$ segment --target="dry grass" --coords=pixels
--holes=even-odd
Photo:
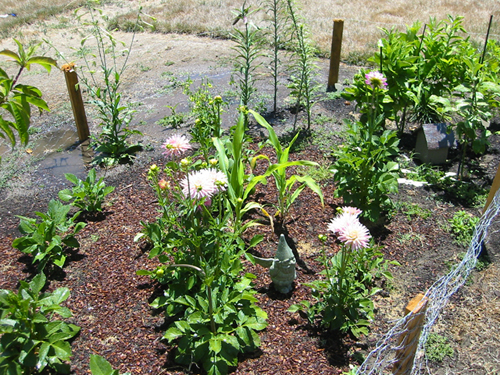
[[[20,25],[29,24],[36,21],[48,19],[52,16],[57,15],[82,5],[86,0],[2,0],[0,6],[0,14],[11,13],[15,13],[17,17],[0,18],[0,37],[4,38],[12,36],[18,31],[17,28]]]
[[[496,20],[500,17],[500,2],[496,0],[394,0],[298,0],[303,6],[302,13],[311,29],[313,39],[320,51],[327,56],[330,48],[333,19],[344,19],[343,57],[362,55],[372,51],[381,35],[380,28],[388,28],[395,27],[403,30],[405,26],[418,20],[424,23],[431,17],[443,20],[448,14],[464,16],[464,26],[474,40],[480,41],[484,40],[490,15]],[[216,37],[227,37],[231,31],[233,15],[231,11],[242,6],[242,0],[150,0],[144,3],[137,0],[108,0],[106,7],[113,8],[113,14],[121,14],[117,21],[125,30],[127,21],[135,17],[129,13],[142,3],[145,12],[156,18],[155,25],[158,32],[172,32],[200,34]],[[32,22],[37,19],[45,19],[66,9],[76,7],[85,0],[3,0],[0,12],[13,12],[19,15],[15,18],[0,19],[0,32],[3,36],[12,31],[14,26],[19,23]],[[495,21],[491,30],[492,38],[500,40],[500,22]],[[265,13],[261,11],[252,17],[257,24],[264,26]],[[255,10],[261,1],[249,0],[247,3]]]

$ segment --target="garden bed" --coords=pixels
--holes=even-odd
[[[400,185],[398,194],[390,197],[397,205],[387,221],[370,228],[386,259],[398,261],[402,266],[390,267],[395,279],[381,285],[384,290],[375,297],[376,316],[369,335],[356,340],[348,335],[331,334],[310,326],[300,314],[286,311],[291,305],[310,298],[310,290],[303,284],[317,278],[321,268],[318,258],[321,246],[318,235],[327,233],[327,225],[343,202],[333,197],[335,187],[331,177],[324,171],[321,181],[325,203],[323,207],[317,196],[306,190],[297,199],[286,224],[287,234],[300,256],[293,291],[283,296],[274,290],[267,270],[245,261],[245,270],[256,275],[257,304],[268,313],[268,327],[260,333],[262,344],[260,349],[241,358],[235,374],[338,374],[349,369],[349,364],[359,364],[380,337],[401,314],[408,301],[418,293],[423,292],[455,264],[466,249],[454,243],[452,235],[446,230],[454,213],[463,209],[478,216],[482,207],[463,207],[457,197],[432,188]],[[89,374],[89,355],[98,354],[110,361],[115,368],[135,374],[177,374],[202,372],[194,364],[189,370],[173,362],[172,348],[161,339],[167,326],[162,314],[148,305],[161,291],[160,285],[135,272],[140,269],[154,269],[158,264],[134,238],[141,229],[140,221],[152,221],[157,215],[156,196],[146,180],[150,164],[165,164],[158,147],[167,133],[152,120],[162,118],[166,97],[152,97],[158,87],[154,85],[166,68],[162,65],[154,67],[142,76],[135,72],[127,83],[127,93],[133,99],[141,98],[153,112],[140,112],[140,119],[148,123],[146,136],[153,150],[142,152],[133,166],[121,166],[107,175],[106,185],[116,186],[101,217],[87,221],[87,227],[77,235],[82,247],[71,255],[64,271],[56,270],[49,275],[49,291],[65,285],[72,291],[66,304],[75,315],[69,321],[81,327],[81,332],[72,342],[73,355],[71,365],[74,375]],[[436,373],[488,374],[499,370],[494,353],[499,351],[498,294],[486,299],[480,296],[498,289],[498,265],[493,264],[474,274],[470,285],[456,295],[437,327],[438,332],[448,338],[454,350],[454,356],[432,366]],[[19,179],[32,184],[17,191],[2,189],[0,233],[3,240],[0,245],[1,288],[16,289],[19,280],[31,278],[34,271],[29,258],[10,246],[17,235],[18,215],[32,216],[34,211],[45,212],[49,200],[55,198],[64,181],[41,187],[26,174]],[[341,142],[342,119],[355,115],[354,106],[341,99],[330,98],[318,104],[314,111],[315,121],[311,136],[305,137],[291,159],[305,159],[317,162],[325,168],[331,160],[325,153],[335,144]],[[479,186],[489,186],[499,163],[500,136],[494,135],[487,154],[474,160],[478,167],[470,181]],[[248,232],[264,234],[264,241],[252,251],[263,257],[273,256],[279,238],[264,217],[254,213],[254,217],[264,224]],[[270,208],[276,199],[276,191],[272,184],[258,186],[252,198]],[[278,133],[284,137],[290,133],[293,115],[284,107],[273,123]],[[189,61],[175,67],[177,72],[207,70],[206,56],[198,61],[203,67],[189,67]],[[340,248],[332,235],[327,242],[327,253],[332,256]],[[415,135],[407,129],[405,136],[406,155],[410,153]],[[267,133],[254,124],[251,128],[255,144]],[[471,350],[468,345],[472,343],[488,345],[488,350]],[[345,78],[351,77],[355,68],[344,67]],[[478,316],[477,325],[471,323],[468,311]],[[454,162],[446,166],[449,171],[457,167]],[[194,45],[201,40],[187,37]],[[328,61],[321,61],[321,67],[327,66]],[[153,40],[144,34],[142,40]]]

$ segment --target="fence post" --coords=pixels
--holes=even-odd
[[[80,88],[78,82],[78,77],[76,73],[74,63],[71,63],[62,65],[61,69],[64,73],[69,94],[79,139],[81,142],[85,141],[89,138],[90,134],[89,130],[83,102]]]
[[[500,164],[499,164],[496,175],[494,179],[484,208],[482,214],[484,214],[491,203],[497,191],[500,187]]]
[[[412,369],[419,341],[420,335],[425,318],[425,313],[427,306],[428,299],[421,294],[419,294],[409,302],[405,309],[405,315],[411,314],[404,327],[404,331],[399,337],[397,346],[401,348],[397,350],[394,366],[393,364],[393,375],[410,375]]]
[[[338,19],[334,19],[333,33],[331,49],[330,65],[328,83],[327,91],[335,91],[335,85],[338,81],[340,60],[342,40],[343,28],[344,20]]]

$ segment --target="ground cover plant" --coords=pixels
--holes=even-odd
[[[161,128],[161,146],[153,153],[139,153],[135,164],[112,176],[102,169],[97,172],[106,175],[106,185],[117,187],[106,196],[114,204],[100,207],[105,213],[95,221],[87,217],[87,225],[76,234],[81,249],[63,271],[50,274],[49,291],[65,285],[73,290],[66,304],[75,313],[72,320],[82,328],[73,341],[72,370],[77,374],[90,372],[176,373],[340,373],[361,362],[377,335],[386,331],[390,320],[415,292],[424,290],[447,270],[442,259],[453,259],[460,248],[442,228],[459,208],[477,215],[473,207],[449,205],[443,192],[400,186],[384,196],[384,200],[409,202],[400,210],[389,207],[376,213],[386,221],[376,221],[371,213],[358,221],[359,209],[347,207],[349,187],[343,197],[335,197],[335,175],[330,172],[320,184],[300,167],[316,168],[326,160],[338,163],[337,145],[330,141],[324,149],[293,126],[295,113],[283,111],[285,125],[271,124],[254,111],[234,105],[226,110],[238,116],[223,123],[221,109],[224,101],[218,86],[200,83],[200,90],[189,89],[192,121],[168,134]],[[367,93],[365,101],[359,100],[360,116],[353,124],[365,130],[366,145],[357,150],[368,161],[365,173],[378,173],[376,146],[381,148],[377,137],[391,139],[390,148],[397,150],[397,129],[387,124],[378,104],[384,94],[384,75],[373,70],[364,72],[355,83]],[[284,234],[297,258],[298,277],[290,294],[276,292],[266,271],[251,263],[252,256],[273,257],[279,234]],[[9,245],[16,242],[18,218],[8,216],[0,225],[8,240],[1,246],[6,278],[1,283],[9,290],[35,270],[28,266],[34,257],[23,257]],[[21,209],[24,217],[43,211],[49,196],[56,197],[58,192],[47,189],[47,195],[30,205],[24,197],[2,201],[12,212]],[[343,99],[328,98],[312,107],[331,118],[345,108],[341,115],[347,117],[352,109]],[[330,222],[340,208],[352,216],[353,234],[335,227]],[[320,126],[322,121],[308,123],[306,112],[301,112],[299,127]],[[396,167],[396,153],[383,151],[383,160]],[[418,233],[419,241],[400,241],[402,233]],[[463,333],[454,334],[451,345],[457,350]],[[370,203],[380,195],[359,194]],[[312,306],[307,314],[299,314],[300,306]],[[439,366],[455,366],[456,356]],[[368,226],[375,245],[367,246]],[[373,190],[374,179],[360,179]],[[345,132],[345,128],[333,121],[327,124]],[[494,360],[482,362],[494,367]],[[347,142],[345,134],[337,143]],[[88,183],[98,179],[93,173]],[[274,225],[279,218],[283,225]]]

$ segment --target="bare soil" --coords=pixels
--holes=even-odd
[[[81,332],[73,341],[72,374],[89,374],[89,356],[96,353],[108,359],[115,368],[135,374],[166,374],[201,373],[197,367],[183,368],[173,362],[173,348],[160,339],[165,329],[163,316],[154,312],[148,305],[160,288],[146,277],[135,275],[136,270],[156,268],[156,260],[150,260],[133,238],[141,230],[140,221],[152,221],[157,214],[154,195],[146,180],[146,171],[151,163],[164,163],[159,146],[172,131],[155,123],[171,111],[164,106],[179,104],[178,110],[187,110],[186,100],[172,82],[176,79],[211,77],[216,91],[228,97],[233,51],[231,42],[191,36],[148,34],[138,34],[123,88],[125,99],[140,103],[133,126],[144,133],[142,140],[148,150],[139,154],[134,165],[99,171],[108,184],[116,187],[100,220],[90,222],[78,236],[81,246],[63,270],[51,273],[49,291],[61,286],[70,288],[71,296],[67,303],[74,315],[71,322],[81,327]],[[463,208],[478,216],[480,209],[464,207],[443,192],[403,185],[392,200],[416,205],[432,214],[425,218],[398,210],[389,221],[370,230],[388,260],[398,260],[402,265],[391,269],[395,277],[375,299],[377,313],[369,336],[356,340],[348,336],[323,332],[309,326],[300,315],[286,312],[289,306],[311,296],[304,283],[317,277],[321,268],[317,260],[321,248],[316,236],[326,232],[326,226],[343,201],[333,198],[334,186],[330,178],[322,182],[325,204],[323,208],[316,196],[307,191],[300,195],[292,210],[287,232],[302,260],[293,291],[287,295],[281,295],[274,290],[266,270],[247,263],[247,271],[257,275],[255,286],[260,305],[268,314],[268,328],[261,333],[262,345],[260,350],[241,360],[234,374],[339,374],[360,361],[374,346],[377,340],[401,314],[406,304],[415,294],[423,292],[440,277],[445,275],[466,249],[454,243],[450,234],[444,229],[455,212]],[[440,364],[431,364],[432,374],[494,374],[500,371],[499,357],[500,315],[498,264],[492,263],[482,271],[474,273],[470,283],[453,297],[435,331],[449,338],[455,354]],[[69,185],[62,174],[40,167],[41,171],[17,176],[10,186],[0,191],[0,271],[0,288],[15,289],[19,280],[31,278],[34,272],[30,259],[10,245],[19,234],[17,215],[33,216],[34,211],[46,211],[48,201],[57,196],[57,191]],[[325,153],[324,143],[332,145],[341,141],[342,119],[355,115],[354,103],[347,103],[341,99],[327,99],[317,104],[314,110],[316,121],[312,129],[314,137],[305,139],[291,157],[316,161],[324,165],[332,160]],[[36,125],[48,126],[62,110],[70,118],[62,73],[55,71],[50,76],[39,74],[29,76],[29,83],[41,88],[54,111],[36,119]],[[479,172],[472,176],[475,184],[490,185],[499,162],[500,136],[494,135],[487,154],[476,158]],[[290,134],[293,115],[285,102],[286,93],[282,92],[279,114],[269,118],[280,135]],[[269,225],[258,228],[266,237],[255,251],[266,257],[274,253],[278,238]],[[253,198],[270,206],[276,199],[276,191],[270,185],[258,188]],[[65,31],[56,30],[49,35],[55,45],[67,46],[78,42],[75,36]],[[342,65],[340,84],[354,75],[358,68]],[[321,82],[326,85],[329,61],[319,61]],[[414,134],[407,131],[404,151],[409,152],[414,142]],[[259,93],[271,93],[267,80],[259,81]],[[251,130],[256,143],[266,133],[254,126]],[[225,119],[225,128],[235,123],[230,110]],[[337,243],[329,238],[330,253],[337,251]],[[90,110],[91,129],[94,133],[98,128]],[[12,45],[11,41],[2,41],[2,48]],[[118,34],[119,39],[131,38],[129,34]],[[281,82],[286,83],[288,77],[284,74]],[[446,168],[456,168],[456,162]],[[83,177],[85,168],[78,174]]]

